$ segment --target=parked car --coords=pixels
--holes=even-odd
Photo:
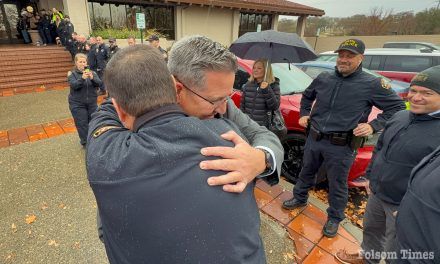
[[[312,80],[309,76],[295,66],[284,63],[276,63],[272,65],[274,76],[280,79],[281,100],[280,105],[280,109],[288,129],[288,135],[281,141],[285,151],[284,161],[282,165],[282,175],[292,182],[296,182],[302,165],[302,160],[305,142],[305,129],[298,124],[299,116],[300,104],[302,93],[310,84]],[[377,136],[369,139],[365,145],[359,149],[356,157],[348,177],[348,185],[351,187],[360,187],[365,186],[366,182],[364,176],[367,167],[371,159],[374,146],[377,140]],[[231,97],[239,108],[241,96],[241,88],[246,82],[252,71],[253,61],[238,59],[239,68],[236,74],[236,81],[234,84],[234,91]],[[317,179],[318,182],[325,180],[326,176],[324,169],[320,169]],[[375,118],[379,111],[374,111],[370,114],[370,118]]]
[[[431,43],[425,42],[386,42],[383,46],[383,48],[394,48],[413,49],[428,49],[432,51],[436,51],[440,50],[440,47],[437,45]]]
[[[313,79],[314,79],[321,73],[325,71],[330,72],[334,71],[336,66],[336,62],[324,61],[309,61],[307,62],[293,64],[297,67],[302,70]],[[386,82],[390,84],[392,90],[393,90],[402,98],[406,98],[409,90],[410,83],[396,80],[392,80],[373,71],[363,68],[363,71],[376,77],[380,77]]]
[[[366,49],[364,55],[363,67],[375,71],[384,76],[394,80],[398,80],[406,82],[410,82],[411,80],[417,73],[433,66],[440,65],[440,52],[433,51],[433,52],[416,49],[402,49],[380,48],[378,49]],[[332,51],[328,51],[318,55],[317,61],[336,61],[338,55]]]

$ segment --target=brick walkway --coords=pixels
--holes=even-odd
[[[271,217],[284,227],[293,241],[296,254],[293,258],[298,263],[326,263],[324,264],[339,263],[333,256],[339,249],[345,249],[351,252],[356,252],[360,249],[359,242],[341,226],[335,238],[327,238],[322,236],[322,228],[327,218],[326,213],[322,211],[317,207],[311,204],[304,208],[291,211],[283,209],[281,205],[283,201],[292,197],[292,192],[285,190],[280,185],[272,186],[267,185],[264,181],[259,180],[254,191],[256,200],[261,212]],[[62,135],[68,133],[77,132],[72,118],[68,118],[51,122],[6,130],[0,130],[0,148],[8,147],[23,143],[32,142]],[[38,91],[35,90],[29,92],[41,92],[47,89],[43,89]],[[97,102],[102,102],[103,98],[101,95]],[[6,94],[3,92],[2,96],[9,96],[14,94]],[[60,87],[55,89],[66,89]]]
[[[295,257],[296,263],[305,263],[309,264],[322,263],[328,264],[339,263],[333,256],[339,249],[345,249],[351,252],[358,252],[360,248],[358,241],[342,227],[340,227],[337,236],[333,238],[327,238],[322,235],[322,228],[325,223],[327,218],[326,214],[315,206],[310,204],[304,208],[291,211],[282,208],[282,201],[289,199],[293,196],[291,191],[287,191],[278,185],[271,187],[263,181],[258,181],[254,191],[256,200],[259,207],[262,212],[270,216],[285,228],[294,242],[297,254]]]

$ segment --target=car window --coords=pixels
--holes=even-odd
[[[368,68],[370,67],[370,65],[372,58],[371,56],[364,56],[364,58],[362,62],[363,67]]]
[[[309,76],[313,79],[314,79],[320,74],[325,71],[327,72],[331,72],[335,70],[332,69],[324,68],[323,67],[307,66],[299,66],[298,68],[302,70]]]
[[[392,82],[390,81],[392,80],[374,71],[364,68],[363,67],[363,71],[376,77],[377,77],[381,78],[388,82]]]
[[[280,79],[280,85],[281,95],[285,95],[295,93],[301,93],[309,86],[312,81],[310,77],[301,70],[294,66],[289,67],[287,63],[276,63],[271,65],[273,70],[274,76]]]
[[[317,59],[315,60],[318,61],[336,61],[336,55],[319,55]]]
[[[373,70],[379,70],[381,58],[381,56],[370,56],[366,55],[365,57],[371,57],[371,61],[369,66],[368,69]]]
[[[432,66],[432,58],[427,56],[387,56],[385,62],[383,70],[388,71],[392,71],[413,72],[419,72],[424,70]]]

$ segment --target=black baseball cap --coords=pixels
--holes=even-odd
[[[159,41],[159,37],[156,35],[150,35],[147,40],[150,41]]]
[[[356,54],[364,54],[365,49],[365,45],[364,42],[358,39],[348,39],[343,42],[342,42],[337,50],[335,50],[335,54],[336,53],[342,50],[347,50]]]

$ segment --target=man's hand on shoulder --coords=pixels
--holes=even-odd
[[[262,150],[252,147],[236,133],[232,131],[230,131],[220,136],[225,139],[233,142],[236,146],[232,147],[209,147],[201,149],[201,153],[206,156],[218,156],[222,159],[202,161],[199,166],[205,170],[218,170],[225,171],[226,174],[215,177],[208,178],[208,184],[212,186],[223,185],[223,190],[227,192],[233,192],[240,193],[246,188],[247,184],[253,180],[266,169],[265,155]]]

